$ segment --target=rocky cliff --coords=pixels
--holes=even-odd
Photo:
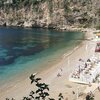
[[[12,0],[11,2],[7,2],[10,0],[0,0],[2,1],[0,4],[0,25],[9,26],[14,26],[31,27],[40,27],[53,28],[57,28],[66,26],[85,27],[93,27],[100,28],[100,0],[17,0],[17,3],[16,0]]]

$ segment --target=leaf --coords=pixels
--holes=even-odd
[[[40,98],[41,97],[37,96],[34,98],[39,100]]]
[[[6,98],[6,100],[11,100],[7,98]]]
[[[43,85],[41,83],[37,83],[36,85],[37,87],[41,87]]]
[[[33,91],[30,92],[31,96],[32,95],[36,93]]]
[[[56,99],[50,98],[48,99],[50,100],[54,100]]]
[[[28,97],[24,97],[23,100],[30,100],[32,99]]]
[[[33,91],[31,91],[29,96],[34,99],[34,96],[32,96],[36,93]]]
[[[37,78],[36,77],[35,82],[39,82],[37,81],[41,80],[41,78]]]
[[[44,92],[45,96],[49,96],[49,93],[48,92]]]
[[[42,90],[39,89],[35,91],[37,92],[35,93],[38,93]]]
[[[31,76],[29,77],[31,80],[31,85],[34,81],[35,83],[35,75],[31,74]]]
[[[64,99],[63,98],[63,96],[61,92],[58,97],[60,97],[59,100]],[[60,98],[61,98],[62,99],[60,99]]]

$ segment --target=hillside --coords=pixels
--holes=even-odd
[[[100,28],[100,0],[0,0],[0,25],[7,26],[14,26],[31,27],[39,27],[54,28],[66,26],[84,27],[91,27]]]

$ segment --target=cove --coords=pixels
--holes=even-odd
[[[45,65],[50,61],[52,61],[51,62],[60,57],[66,52],[73,49],[74,48],[81,42],[84,37],[84,34],[80,32],[69,32],[63,31],[63,32],[50,29],[32,28],[28,28],[6,27],[1,27],[0,30],[0,84],[2,84],[6,82],[6,81],[10,81],[12,80],[19,75],[23,73],[23,75],[26,75],[27,73],[34,72],[39,71],[48,67],[49,66],[42,66]]]

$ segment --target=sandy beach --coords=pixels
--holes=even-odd
[[[94,41],[90,41],[84,40],[81,44],[72,51],[68,53],[65,53],[58,62],[48,69],[45,70],[40,73],[37,74],[37,77],[41,77],[43,82],[44,82],[50,85],[50,96],[55,98],[57,100],[57,97],[59,93],[62,93],[64,97],[64,100],[76,100],[77,94],[76,92],[79,87],[79,91],[82,92],[86,89],[87,85],[83,85],[75,83],[69,81],[69,76],[72,71],[79,65],[79,60],[80,58],[85,60],[93,56],[94,54],[95,45],[96,45]],[[15,84],[8,88],[3,89],[5,90],[0,91],[0,100],[5,100],[6,97],[11,98],[13,97],[14,98],[17,100],[22,100],[23,97],[28,95],[31,90],[34,90],[34,86],[31,85],[30,82],[29,78],[26,78],[26,79],[20,82]],[[89,29],[85,29],[82,31],[86,32],[86,38],[92,39],[94,36],[93,34],[94,30]],[[61,77],[57,77],[58,72],[59,73],[61,74]],[[75,91],[75,94],[72,93],[72,91]],[[99,92],[97,91],[96,91],[97,93]],[[95,99],[98,100],[100,99]],[[82,100],[84,100],[83,98]]]

